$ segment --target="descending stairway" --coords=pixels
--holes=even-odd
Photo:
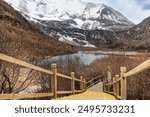
[[[88,89],[89,91],[102,92],[103,92],[103,83],[101,82],[98,83]]]
[[[113,100],[117,99],[113,96],[109,94],[102,92],[102,86],[103,88],[102,83],[102,82],[99,83],[93,86],[86,91],[82,93],[74,95],[64,97],[60,98],[57,99],[59,100]]]

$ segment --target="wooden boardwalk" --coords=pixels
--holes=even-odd
[[[150,59],[147,60],[131,70],[127,72],[126,69],[126,67],[120,67],[120,75],[117,75],[113,77],[113,81],[111,82],[105,82],[102,84],[100,79],[103,76],[99,75],[96,77],[92,77],[91,80],[87,81],[85,80],[87,79],[82,76],[81,76],[78,78],[75,77],[75,73],[73,72],[69,73],[72,75],[68,76],[57,72],[57,65],[55,64],[51,64],[51,69],[45,69],[26,62],[6,55],[1,53],[0,54],[0,60],[6,62],[13,64],[15,64],[21,66],[23,69],[23,67],[40,72],[46,74],[48,74],[50,77],[50,81],[49,83],[51,87],[51,90],[48,92],[44,93],[37,93],[17,94],[12,94],[14,93],[8,94],[0,94],[0,99],[26,99],[44,97],[52,97],[49,99],[57,99],[57,96],[61,94],[61,95],[65,94],[72,95],[67,97],[58,98],[58,100],[115,100],[116,98],[119,99],[123,100],[127,99],[127,79],[134,75],[150,69]],[[58,85],[57,82],[58,77],[60,77],[63,79],[69,80],[71,81],[70,85],[71,89],[70,91],[58,91],[57,86]],[[75,90],[76,88],[77,81],[80,85],[80,89],[79,90]],[[109,79],[111,78],[106,78]]]
[[[83,93],[78,94],[64,97],[56,99],[59,100],[115,100],[117,99],[113,96],[109,94],[102,92],[97,92],[86,90],[88,91],[86,91]]]
[[[66,96],[67,97],[58,98],[58,100],[115,100],[117,99],[113,96],[107,93],[102,92],[102,83],[101,82],[93,86],[86,91],[82,93],[74,95]]]

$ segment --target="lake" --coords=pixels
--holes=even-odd
[[[104,57],[108,57],[108,55],[96,54],[88,54],[80,53],[77,53],[73,54],[69,54],[65,55],[57,56],[52,57],[41,60],[38,60],[38,63],[36,63],[42,65],[51,63],[53,61],[57,60],[61,58],[62,59],[64,59],[68,57],[75,58],[76,57],[80,58],[80,59],[84,64],[89,65],[89,64],[97,59],[104,58]]]

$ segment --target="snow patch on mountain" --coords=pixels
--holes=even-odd
[[[104,30],[120,30],[125,29],[130,27],[134,24],[131,22],[125,17],[120,13],[113,9],[103,4],[97,4],[81,1],[83,0],[4,0],[12,6],[17,10],[22,13],[22,15],[30,21],[35,23],[41,30],[47,34],[52,36],[57,37],[58,40],[62,41],[78,46],[84,46],[95,47],[95,46],[89,43],[86,39],[85,31],[88,30],[93,30],[97,29]]]
[[[88,42],[88,41],[76,39],[78,41],[76,42],[73,40],[75,39],[69,36],[66,36],[59,34],[59,38],[60,36],[59,41],[60,41],[68,43],[72,45],[86,47],[90,47],[95,48],[97,47],[93,45]],[[80,43],[80,44],[79,45],[79,43]],[[84,44],[83,45],[83,43],[84,43]]]
[[[98,18],[100,20],[106,19],[107,20],[126,24],[130,22],[131,23],[129,20],[119,13],[112,9],[111,8],[111,12],[109,11],[105,11],[107,12],[102,14],[102,12],[107,6],[103,4],[96,4],[83,2],[82,0],[61,0],[61,2],[60,4],[60,0],[6,0],[6,2],[10,3],[12,6],[23,13],[27,14],[36,19],[41,20],[54,20],[59,21],[70,20],[70,19],[75,21],[77,23],[77,27],[79,28],[83,28],[85,24],[86,25],[90,25],[85,28],[89,29],[93,29],[96,28],[101,29],[103,27],[99,26],[101,25],[98,20],[97,22]],[[97,28],[95,25],[95,24],[98,24]]]

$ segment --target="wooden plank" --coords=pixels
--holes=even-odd
[[[75,90],[75,93],[81,93],[83,91],[79,90]]]
[[[76,81],[81,82],[81,80],[76,78],[73,79]]]
[[[94,85],[100,82],[100,80],[99,80],[95,82],[94,81]]]
[[[88,89],[99,82],[101,81],[99,80],[89,85],[87,88]]]
[[[88,89],[93,86],[94,86],[94,83],[90,84],[87,88]]]
[[[105,92],[108,93],[112,95],[115,93],[108,91]]]
[[[72,94],[72,91],[57,91],[57,94]]]
[[[25,99],[34,98],[45,97],[49,97],[50,96],[51,97],[55,94],[51,93],[30,93],[26,94],[0,94],[0,100],[14,99]]]
[[[93,81],[93,80],[97,80],[96,79],[101,77],[101,75],[98,76],[88,81],[87,84]]]
[[[116,100],[116,98],[115,97],[111,95],[106,93],[100,92],[90,91],[89,90],[85,91],[85,92],[74,95],[67,96],[57,99],[60,100]]]
[[[91,83],[92,81],[96,79],[92,79],[88,81],[87,84]],[[97,79],[97,78],[96,78]]]
[[[98,76],[92,79],[87,82],[88,83],[92,82],[93,80],[97,80],[96,79],[101,77],[101,75]]]
[[[90,85],[86,88],[88,89],[92,86],[94,85]]]
[[[0,54],[0,60],[1,60],[15,64],[25,67],[35,70],[45,73],[50,74],[51,74],[53,73],[49,70],[36,66],[28,63],[24,61],[22,61],[18,59],[16,59],[12,57],[5,55],[1,53]]]
[[[148,59],[148,60],[144,62],[135,68],[128,72],[124,74],[124,77],[128,77],[134,75],[143,71],[146,70],[150,69],[150,59]]]
[[[67,79],[68,79],[72,80],[71,76],[64,75],[60,73],[57,73],[57,76]]]

